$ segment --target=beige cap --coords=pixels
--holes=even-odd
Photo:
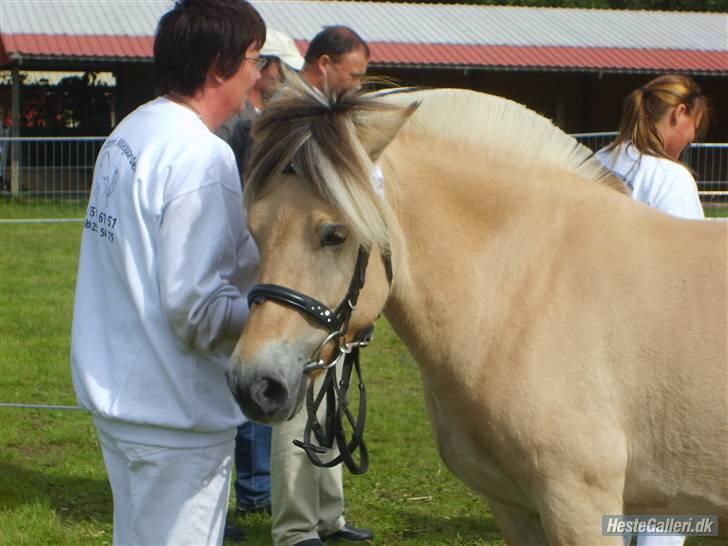
[[[301,70],[304,64],[304,59],[300,53],[292,38],[282,32],[272,29],[268,29],[265,43],[260,53],[261,56],[269,56],[278,58],[291,68],[295,70]]]

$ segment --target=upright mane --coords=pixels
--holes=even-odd
[[[389,252],[393,237],[399,239],[397,222],[387,201],[375,193],[372,181],[375,168],[359,137],[367,129],[364,117],[370,113],[393,112],[401,110],[399,106],[386,103],[372,96],[354,92],[341,95],[325,94],[311,87],[294,73],[286,77],[286,84],[273,98],[253,125],[252,132],[254,141],[248,170],[245,174],[245,201],[248,208],[263,193],[272,179],[282,174],[297,174],[319,195],[347,218],[356,234],[364,244],[377,246],[385,253]]]
[[[481,157],[497,159],[501,161],[511,159],[521,166],[527,164],[556,167],[578,175],[583,178],[603,184],[627,194],[627,189],[620,179],[602,165],[591,150],[557,127],[548,119],[520,104],[505,98],[462,89],[429,89],[404,93],[383,91],[376,95],[390,104],[405,106],[415,100],[421,100],[420,106],[402,132],[409,131],[476,147]]]
[[[273,98],[253,126],[254,144],[248,171],[245,176],[245,201],[248,208],[263,193],[272,179],[286,173],[298,175],[319,195],[347,218],[356,233],[365,244],[376,245],[385,252],[389,252],[393,238],[400,239],[397,222],[387,201],[375,192],[372,178],[375,167],[359,137],[367,131],[367,115],[396,111],[419,102],[419,107],[405,124],[401,131],[427,134],[477,147],[478,153],[500,160],[510,157],[520,165],[553,166],[625,192],[623,183],[600,164],[592,152],[556,127],[547,119],[513,101],[471,91],[450,89],[368,93],[350,93],[339,96],[322,93],[312,88],[296,75],[292,73],[286,80],[286,84]]]

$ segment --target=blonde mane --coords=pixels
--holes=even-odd
[[[548,119],[520,104],[502,97],[461,89],[433,89],[412,91],[407,93],[390,93],[386,91],[375,94],[387,103],[404,107],[416,100],[422,103],[402,131],[430,135],[435,138],[472,145],[485,160],[512,161],[520,165],[529,164],[541,167],[555,167],[575,174],[587,180],[604,184],[626,194],[628,190],[621,180],[603,166],[591,150],[557,127]]]
[[[248,170],[245,174],[245,205],[249,208],[265,190],[272,179],[284,174],[295,174],[307,184],[323,199],[344,215],[363,244],[377,246],[387,255],[393,243],[401,239],[398,224],[389,203],[374,192],[372,178],[375,168],[359,137],[366,125],[366,114],[387,111],[398,111],[399,107],[387,104],[372,97],[356,93],[340,95],[324,94],[312,88],[296,75],[291,73],[286,80],[286,84],[273,98],[253,125],[252,132],[254,141]]]
[[[295,174],[323,199],[344,215],[360,240],[366,245],[377,245],[385,254],[403,242],[396,218],[387,200],[376,193],[372,179],[375,167],[359,137],[368,131],[369,115],[394,111],[420,103],[401,131],[429,134],[476,147],[481,157],[502,159],[511,156],[516,164],[530,163],[536,166],[553,166],[625,192],[623,183],[600,164],[591,151],[556,127],[548,120],[519,104],[499,97],[463,90],[403,90],[363,94],[326,95],[312,88],[296,75],[290,75],[253,126],[254,144],[248,171],[245,175],[245,203],[249,208],[273,179],[283,174]]]

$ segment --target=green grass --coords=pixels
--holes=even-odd
[[[728,217],[728,206],[720,205],[715,205],[709,204],[704,207],[705,216],[709,218],[724,218]]]
[[[86,200],[31,198],[12,199],[7,198],[0,198],[0,220],[57,219],[79,219],[85,216]],[[721,204],[705,203],[704,210],[706,217],[720,218],[728,217],[728,206]]]
[[[348,507],[347,518],[355,524],[372,528],[378,545],[497,545],[504,544],[484,501],[451,476],[437,455],[425,412],[419,371],[384,319],[378,323],[374,344],[363,352],[363,365],[369,399],[367,441],[370,451],[370,471],[361,477],[345,473],[345,491]],[[0,408],[0,546],[74,546],[112,544],[112,508],[111,495],[90,415],[84,412]],[[70,380],[69,340],[81,223],[64,224],[0,224],[0,402],[75,405],[75,397]],[[248,545],[270,545],[270,517],[256,515],[238,521],[249,533]],[[712,544],[691,538],[688,546]]]
[[[87,198],[81,199],[66,199],[20,198],[10,199],[6,197],[0,199],[0,220],[8,219],[12,220],[19,219],[55,219],[82,218],[85,214],[85,210],[87,203]]]
[[[374,529],[377,545],[492,545],[503,544],[485,501],[452,477],[438,458],[425,412],[418,369],[384,320],[379,323],[374,344],[362,354],[369,399],[367,438],[371,460],[369,473],[356,477],[345,472],[345,491],[350,521]],[[69,546],[112,544],[112,499],[90,416],[86,412],[0,408],[0,546],[32,545]],[[0,224],[0,402],[75,405],[75,399],[70,378],[69,341],[81,223],[63,224]],[[270,545],[270,517],[257,514],[239,522],[249,533],[249,545]],[[15,210],[10,217],[22,217],[23,210]]]

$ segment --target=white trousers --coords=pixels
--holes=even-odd
[[[118,546],[137,545],[172,546],[182,545],[197,546],[222,544],[233,462],[234,440],[203,448],[168,448],[121,441],[97,428],[103,455],[113,494],[113,545]]]
[[[271,445],[271,493],[272,515],[272,537],[275,546],[291,546],[301,541],[335,533],[345,525],[342,467],[338,465],[332,468],[321,468],[312,464],[303,449],[292,444],[294,439],[302,439],[307,415],[305,406],[292,420],[273,426]],[[322,460],[329,460],[339,455],[335,447],[328,458],[321,456]]]
[[[637,534],[637,546],[683,546],[686,537],[678,535],[653,535]],[[625,546],[629,546],[632,539],[632,534],[626,534],[624,537],[624,542]]]

